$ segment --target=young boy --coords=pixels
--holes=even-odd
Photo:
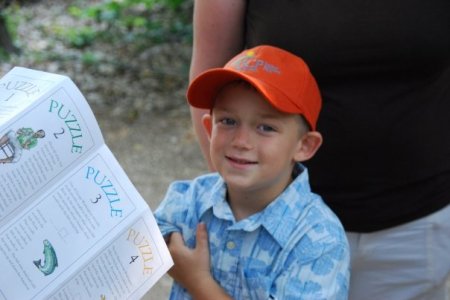
[[[300,162],[310,159],[321,145],[322,137],[315,129],[321,105],[321,98],[316,82],[303,60],[283,50],[269,46],[260,46],[240,53],[222,68],[209,70],[196,78],[189,87],[187,97],[191,106],[210,109],[212,114],[203,117],[203,124],[209,135],[211,158],[218,173],[201,176],[191,181],[178,181],[171,185],[164,200],[155,213],[160,229],[167,240],[175,265],[169,273],[175,280],[170,299],[340,299],[346,299],[349,279],[349,251],[345,233],[339,221],[318,195],[311,192],[306,168]]]

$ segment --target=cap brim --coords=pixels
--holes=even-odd
[[[242,73],[229,69],[217,68],[205,72],[198,76],[190,85],[187,92],[187,97],[188,101],[193,107],[205,109],[211,109],[213,106],[217,95],[224,86],[236,80],[243,80],[247,82],[257,89],[276,109],[288,113],[302,114],[303,112],[302,108],[292,103],[290,99],[282,92],[278,89],[260,80]]]

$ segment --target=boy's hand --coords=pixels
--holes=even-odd
[[[189,290],[192,285],[197,285],[201,282],[211,277],[210,270],[209,250],[207,233],[205,224],[200,223],[197,227],[196,242],[196,247],[193,249],[188,248],[185,244],[181,234],[177,232],[171,234],[168,245],[169,250],[174,261],[174,266],[169,270],[168,274],[181,285]]]
[[[193,250],[186,246],[180,233],[176,232],[172,233],[169,239],[168,247],[174,262],[174,266],[170,269],[168,273],[171,277],[188,291],[194,299],[214,299],[218,300],[225,299],[231,299],[217,283],[213,278],[210,272],[210,258],[209,253],[208,238],[205,224],[202,223],[197,225],[196,240],[196,246]]]

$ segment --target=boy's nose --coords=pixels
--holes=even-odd
[[[251,138],[251,131],[247,128],[243,126],[240,126],[235,132],[235,134],[232,141],[232,145],[235,147],[245,149],[249,149],[252,147]]]

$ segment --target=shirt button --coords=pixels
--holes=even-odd
[[[228,241],[226,245],[227,249],[231,250],[235,248],[236,246],[234,242],[232,241]]]

